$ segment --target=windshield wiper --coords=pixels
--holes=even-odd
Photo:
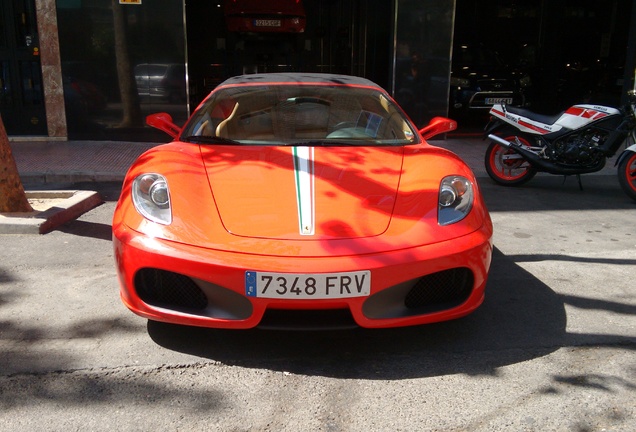
[[[220,137],[216,136],[201,135],[199,136],[188,136],[181,139],[186,142],[197,143],[224,144],[231,145],[242,145],[242,143],[238,141],[227,138]]]

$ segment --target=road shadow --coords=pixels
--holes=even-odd
[[[471,315],[458,320],[422,326],[381,330],[354,329],[346,331],[278,331],[257,329],[245,331],[221,330],[182,326],[148,321],[148,332],[153,341],[168,349],[232,365],[289,372],[299,374],[344,378],[395,380],[455,374],[484,375],[496,375],[499,367],[546,355],[564,345],[566,338],[566,317],[563,300],[546,285],[495,249],[484,305]]]
[[[232,365],[338,378],[385,379],[394,380],[455,374],[496,375],[500,367],[537,358],[551,353],[562,347],[588,345],[633,347],[633,340],[617,335],[567,334],[565,304],[632,313],[633,308],[570,296],[562,296],[522,267],[527,261],[556,259],[552,256],[527,254],[507,256],[495,248],[484,304],[474,313],[459,320],[423,326],[383,330],[358,329],[346,331],[318,332],[253,330],[235,331],[187,327],[149,321],[147,326],[150,337],[159,345],[168,349]],[[555,176],[539,176],[520,188],[508,188],[497,185],[488,179],[479,179],[490,212],[523,212],[602,210],[628,210],[634,208],[634,203],[622,193],[614,176],[584,176],[582,191],[575,177],[564,180]],[[575,258],[562,255],[555,258],[567,262]],[[605,263],[633,265],[633,260]]]
[[[528,212],[570,210],[576,211],[589,210],[621,210],[636,209],[636,201],[632,200],[622,191],[616,175],[582,175],[582,190],[575,176],[564,177],[544,174],[540,174],[526,184],[516,187],[508,187],[499,185],[487,177],[479,177],[479,183],[490,212],[507,211]]]
[[[84,237],[94,238],[99,240],[112,241],[112,226],[109,224],[80,220],[74,220],[56,228],[56,230],[69,234]]]

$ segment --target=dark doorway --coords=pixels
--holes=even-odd
[[[40,62],[39,42],[38,38],[34,0],[14,0],[10,2],[4,1],[0,3],[0,112],[8,135],[47,135],[47,129]]]

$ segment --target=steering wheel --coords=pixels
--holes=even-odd
[[[337,123],[334,127],[333,125],[332,131],[345,128],[352,128],[356,126],[356,122],[350,121],[344,121]]]

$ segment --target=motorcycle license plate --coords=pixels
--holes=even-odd
[[[500,104],[512,104],[513,100],[513,98],[485,98],[485,103],[489,105]]]

